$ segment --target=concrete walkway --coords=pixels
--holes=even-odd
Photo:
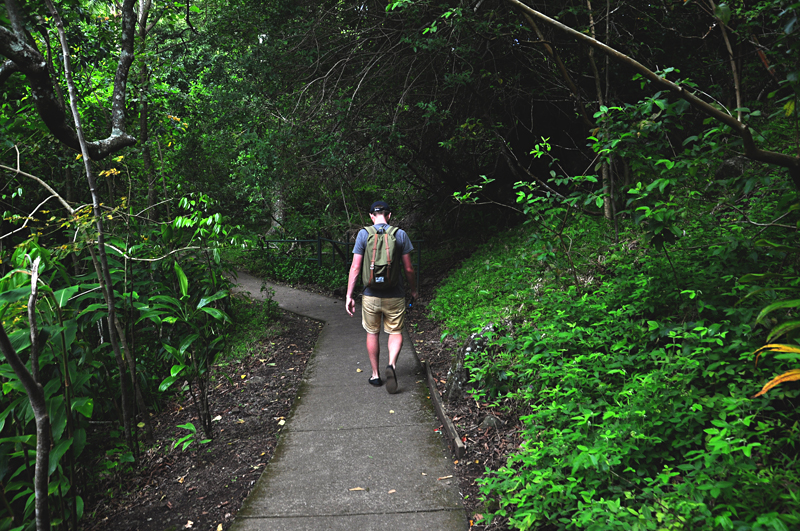
[[[411,349],[407,335],[397,365],[398,393],[390,396],[384,387],[376,388],[367,384],[371,371],[365,347],[365,333],[361,325],[359,306],[355,317],[347,316],[343,301],[273,285],[276,300],[283,309],[325,322],[313,355],[308,364],[292,413],[282,431],[275,454],[236,516],[232,531],[275,530],[466,530],[468,526],[452,461],[435,428],[439,425],[432,410],[422,371]],[[256,298],[262,298],[260,279],[240,272],[238,279],[239,289],[250,292]],[[386,334],[382,332],[381,371],[388,362]]]

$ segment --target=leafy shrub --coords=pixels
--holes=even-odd
[[[315,261],[300,259],[284,256],[267,256],[255,258],[251,271],[258,276],[276,281],[290,284],[301,283],[314,284],[331,289],[339,288],[347,284],[347,271],[341,267],[336,268],[317,265]]]
[[[478,400],[518,410],[525,441],[499,470],[490,470],[478,481],[486,502],[486,519],[505,517],[513,528],[592,529],[789,529],[800,524],[794,451],[799,415],[792,403],[800,393],[790,386],[772,390],[770,399],[751,399],[763,375],[755,372],[753,351],[760,345],[759,331],[752,329],[758,302],[739,303],[747,288],[735,282],[738,276],[766,265],[770,259],[734,237],[725,244],[692,247],[687,238],[683,252],[670,256],[643,248],[630,233],[626,245],[614,245],[597,236],[603,224],[585,221],[571,234],[576,256],[601,256],[602,260],[581,259],[581,285],[569,284],[556,256],[543,256],[535,235],[522,231],[502,235],[475,255],[442,286],[431,306],[433,316],[444,321],[448,333],[465,335],[492,320],[498,328],[486,351],[469,353],[467,361]],[[773,359],[768,374],[792,361]],[[725,241],[721,234],[706,229],[702,237]]]

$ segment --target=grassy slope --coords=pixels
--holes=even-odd
[[[700,528],[755,529],[790,529],[800,523],[794,445],[797,435],[796,386],[784,385],[757,399],[750,398],[768,378],[792,366],[771,356],[754,369],[752,352],[763,343],[764,334],[752,328],[761,300],[740,301],[749,288],[736,283],[742,275],[774,266],[778,257],[757,249],[738,236],[737,225],[697,226],[668,251],[670,257],[643,244],[638,234],[622,234],[622,243],[614,244],[604,221],[582,219],[572,228],[570,257],[578,270],[577,283],[569,270],[567,256],[557,249],[548,254],[534,227],[512,230],[482,248],[440,287],[431,311],[451,334],[465,336],[490,321],[500,327],[486,352],[472,354],[468,360],[479,398],[517,409],[525,421],[525,441],[502,469],[485,473],[482,483],[488,516],[504,516],[516,528],[659,529]]]

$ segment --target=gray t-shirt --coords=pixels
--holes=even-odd
[[[376,290],[368,288],[364,289],[364,295],[382,298],[401,298],[405,297],[404,277],[404,267],[399,274],[398,285],[391,289],[387,290]],[[395,235],[396,241],[401,251],[401,255],[409,254],[414,249],[410,239],[403,229],[398,229]],[[366,247],[368,236],[366,229],[362,229],[358,232],[352,254],[365,255]],[[391,226],[388,224],[375,224],[375,228],[379,230]]]

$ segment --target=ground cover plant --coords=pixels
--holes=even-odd
[[[571,240],[576,276],[569,273],[565,257],[544,254],[536,225],[502,234],[472,257],[440,287],[431,306],[432,315],[442,321],[446,333],[464,337],[492,321],[497,327],[485,351],[466,355],[476,400],[515,414],[522,422],[522,442],[498,470],[487,469],[480,483],[485,502],[484,516],[515,528],[660,529],[707,528],[736,529],[791,529],[800,522],[796,485],[798,480],[795,450],[798,388],[787,383],[758,398],[750,398],[772,377],[796,366],[796,355],[774,355],[754,366],[755,352],[768,336],[764,327],[756,325],[756,316],[776,292],[740,283],[744,276],[780,270],[796,279],[794,255],[769,246],[757,246],[734,210],[727,210],[722,223],[706,224],[699,214],[677,244],[661,251],[648,245],[646,232],[635,228],[621,233],[617,244],[604,221],[583,218],[565,231]],[[769,189],[750,200],[763,206],[774,199]],[[784,230],[772,226],[768,237],[782,239]]]

